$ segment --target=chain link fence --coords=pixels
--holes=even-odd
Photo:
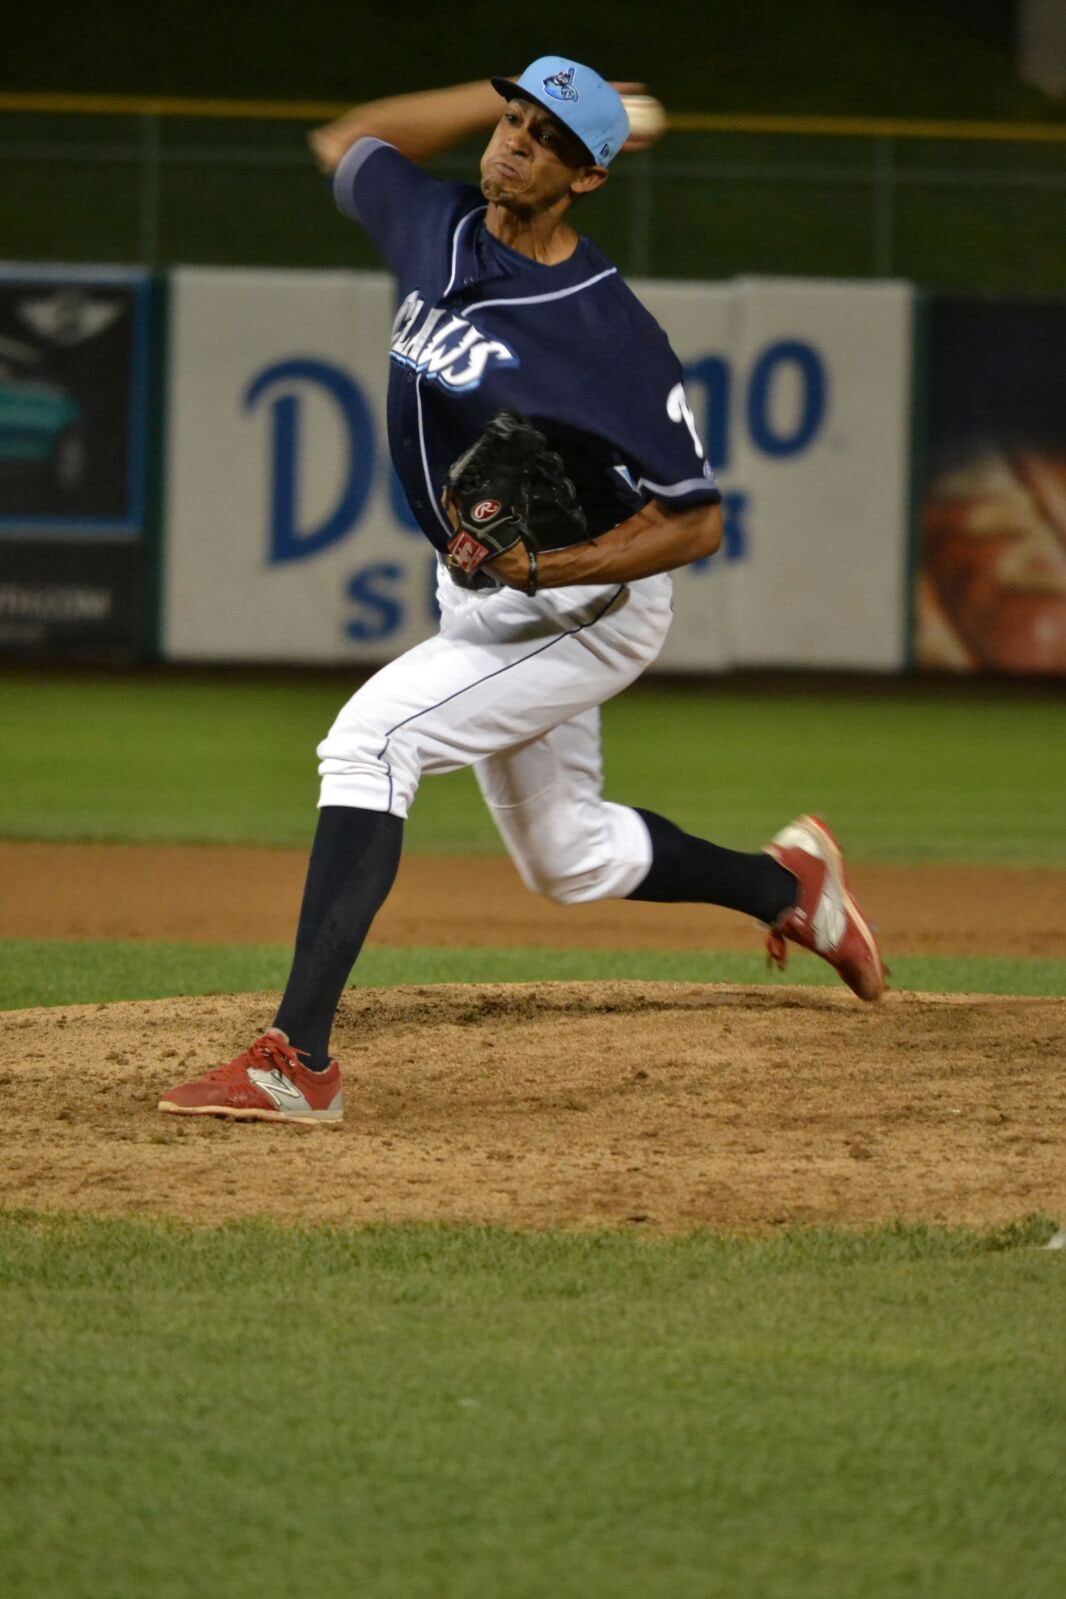
[[[703,279],[744,273],[865,277],[901,276],[938,289],[1029,295],[1066,293],[1066,129],[1035,129],[871,124],[869,130],[844,123],[689,117],[652,152],[619,158],[604,191],[583,204],[578,222],[630,275]],[[120,111],[0,109],[0,254],[8,260],[131,263],[160,267],[176,263],[307,267],[374,266],[376,257],[360,232],[337,215],[305,146],[311,108],[259,108],[268,114],[188,114],[133,103]],[[436,165],[440,173],[476,181],[478,148],[471,145]]]

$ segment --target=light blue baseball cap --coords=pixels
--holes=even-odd
[[[494,76],[490,82],[504,98],[524,97],[532,100],[550,112],[577,137],[596,164],[608,166],[629,135],[630,124],[622,99],[616,90],[591,68],[558,56],[545,56],[534,61],[516,81]]]

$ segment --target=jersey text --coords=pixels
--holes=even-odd
[[[391,359],[416,370],[455,393],[466,392],[479,386],[489,366],[512,367],[519,365],[518,358],[504,341],[486,336],[464,318],[439,307],[427,308],[418,291],[411,291],[402,302],[394,321],[391,348]]]

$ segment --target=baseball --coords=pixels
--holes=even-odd
[[[630,137],[651,143],[658,139],[666,129],[666,116],[663,106],[654,96],[646,94],[623,94],[622,100],[630,122]]]

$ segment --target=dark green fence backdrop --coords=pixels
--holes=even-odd
[[[739,273],[906,277],[933,288],[1035,295],[1066,292],[1066,129],[1032,127],[1031,136],[948,137],[885,124],[877,133],[823,132],[675,131],[652,152],[618,159],[607,189],[584,207],[581,223],[629,274],[714,279]],[[183,263],[280,266],[372,266],[376,259],[358,229],[340,218],[306,150],[306,117],[84,113],[0,110],[1,256],[13,260],[128,263],[155,266]],[[478,151],[471,146],[438,165],[441,173],[476,178]]]

